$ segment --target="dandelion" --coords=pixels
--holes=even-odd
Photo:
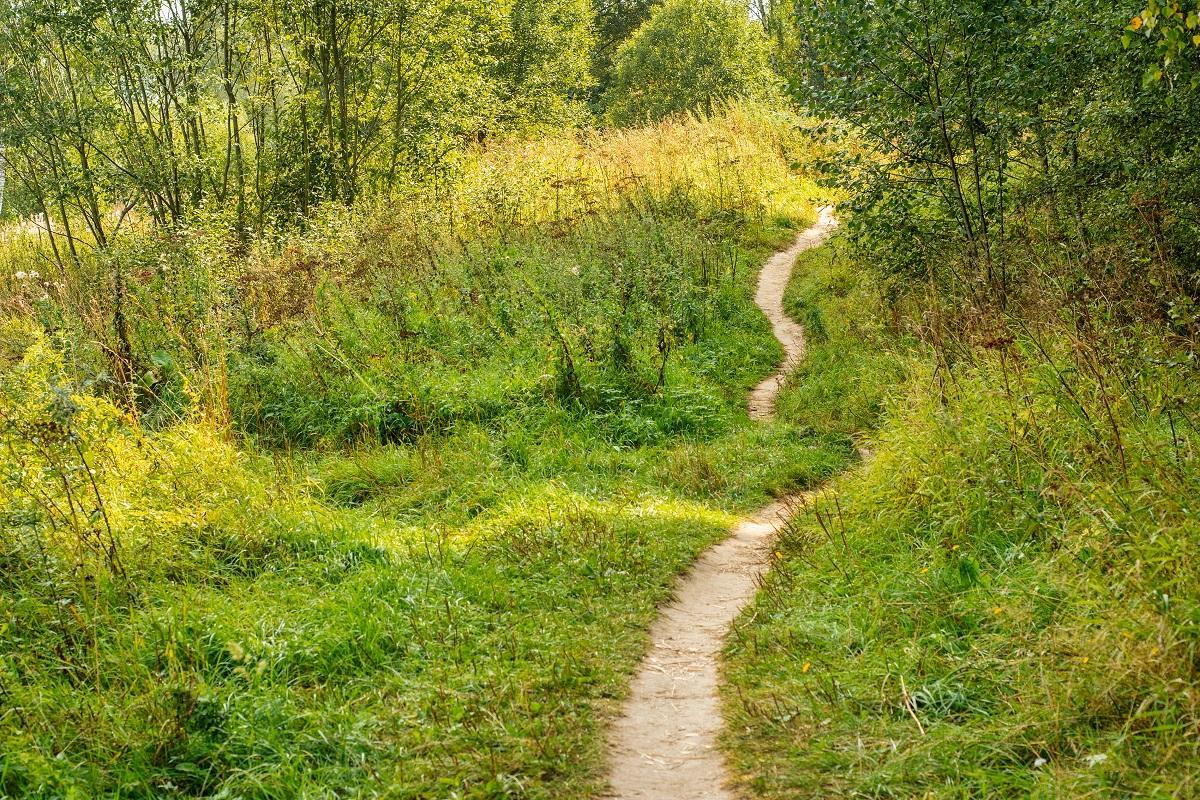
[[[811,668],[811,662],[805,662],[802,667],[802,673],[808,673]]]
[[[992,609],[992,611],[994,615],[998,615],[1002,614],[1002,608],[999,606],[997,606]]]

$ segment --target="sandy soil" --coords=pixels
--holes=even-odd
[[[650,630],[651,646],[632,683],[631,692],[609,734],[611,798],[619,800],[733,800],[726,769],[716,744],[721,722],[718,696],[718,659],[728,627],[756,592],[758,577],[767,569],[769,546],[777,528],[798,498],[787,498],[767,506],[737,526],[732,535],[703,553],[676,587],[674,600],[664,608]],[[754,419],[770,418],[784,377],[802,360],[805,349],[803,328],[784,314],[782,299],[795,259],[803,251],[821,244],[837,224],[831,209],[824,208],[816,224],[798,236],[790,247],[775,254],[762,268],[754,301],[769,319],[786,355],[777,372],[759,384],[749,396],[749,414]]]

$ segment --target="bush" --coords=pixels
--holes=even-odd
[[[769,65],[770,45],[760,26],[749,20],[745,4],[729,0],[670,0],[653,10],[649,19],[621,46],[614,60],[614,78],[604,98],[607,119],[617,124],[628,125],[660,120],[674,114],[691,111],[710,115],[725,100],[735,98],[773,99],[778,94],[780,81]]]

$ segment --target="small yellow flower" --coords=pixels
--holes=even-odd
[[[808,673],[811,668],[811,662],[805,662],[802,668],[802,673]]]
[[[1002,608],[998,606],[997,606],[992,609],[994,615],[1000,615],[1002,612]]]
[[[1136,15],[1131,19],[1130,28],[1135,31],[1141,28],[1143,24],[1143,20],[1140,15]]]
[[[1088,656],[1082,656],[1080,660],[1081,665],[1082,664],[1086,664],[1090,661]]]

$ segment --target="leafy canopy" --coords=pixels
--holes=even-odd
[[[691,110],[710,111],[715,103],[731,97],[769,98],[777,93],[779,81],[769,64],[769,43],[760,26],[750,19],[745,6],[733,0],[670,0],[653,11],[649,20],[620,48],[614,60],[614,81],[606,96],[607,116],[618,125],[661,119],[675,113]]]
[[[1122,40],[1126,48],[1131,47],[1139,34],[1154,49],[1155,59],[1147,68],[1143,76],[1143,85],[1148,86],[1163,79],[1174,63],[1186,69],[1190,61],[1194,63],[1197,51],[1200,47],[1200,4],[1195,0],[1150,0],[1142,10],[1131,19]],[[1192,74],[1192,86],[1200,84],[1200,74]]]

